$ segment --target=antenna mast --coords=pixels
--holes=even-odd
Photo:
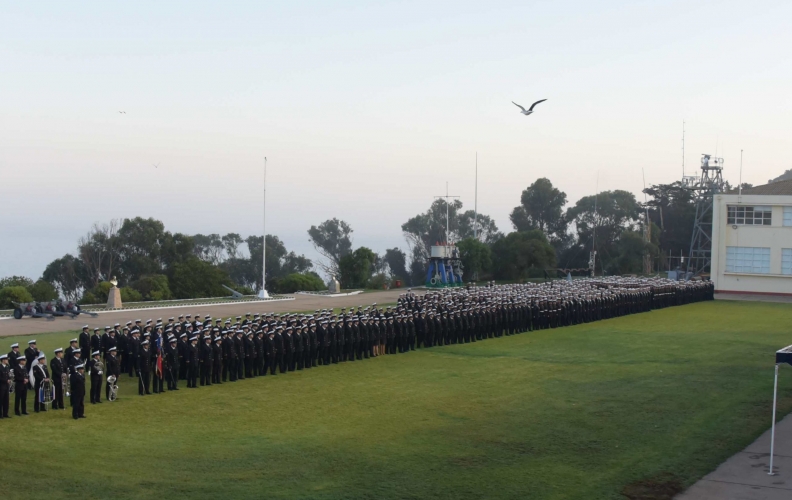
[[[724,159],[707,154],[702,154],[701,165],[701,177],[690,188],[696,200],[696,211],[687,267],[686,279],[699,275],[708,273],[710,269],[712,250],[712,220],[714,195],[724,192],[725,183],[722,176]]]
[[[685,122],[683,119],[683,123],[682,144],[682,161],[683,179],[684,181],[685,175]]]
[[[477,239],[477,153],[476,151],[475,174],[475,185],[474,206],[474,239]]]
[[[595,275],[596,257],[596,229],[598,221],[597,218],[598,185],[599,172],[597,172],[596,185],[594,212],[594,225],[592,229],[592,249],[590,253],[589,266],[592,279]]]
[[[264,178],[263,201],[263,228],[262,251],[262,286],[258,296],[263,299],[269,298],[266,288],[266,268],[265,270],[266,262],[266,184],[267,162],[266,156],[264,159]]]
[[[644,252],[644,274],[651,274],[652,270],[652,260],[648,250],[648,244],[651,243],[651,224],[649,218],[647,200],[647,196],[645,192],[645,173],[642,167],[642,173],[644,192],[645,223],[644,226],[644,240],[647,245],[647,248]]]
[[[446,201],[447,222],[446,227],[446,240],[445,245],[450,245],[450,224],[449,205],[450,205],[448,200],[451,198],[458,198],[461,196],[451,195],[448,194],[448,182],[446,182],[446,196],[436,196],[433,198],[444,198]]]
[[[739,183],[738,190],[739,196],[741,196],[742,190],[742,177],[743,157],[743,151],[741,148],[740,165]]]

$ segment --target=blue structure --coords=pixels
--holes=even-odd
[[[458,249],[452,245],[439,245],[431,247],[431,254],[426,277],[426,286],[438,288],[459,286],[463,286],[463,267],[459,255]]]

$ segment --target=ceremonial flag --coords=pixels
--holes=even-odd
[[[163,377],[162,342],[163,336],[158,334],[156,341],[158,355],[157,356],[156,369],[160,379]]]

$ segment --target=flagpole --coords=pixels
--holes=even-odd
[[[267,299],[269,296],[266,290],[266,185],[267,163],[267,159],[265,156],[264,161],[264,179],[263,202],[263,228],[262,251],[262,286],[259,292],[258,297],[262,299]]]

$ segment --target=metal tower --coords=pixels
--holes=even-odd
[[[701,161],[701,176],[696,182],[690,183],[690,189],[694,191],[696,200],[696,213],[690,247],[687,269],[688,277],[699,275],[710,271],[712,244],[713,205],[714,195],[724,191],[724,183],[722,175],[723,159],[714,157],[708,154],[703,154]]]

